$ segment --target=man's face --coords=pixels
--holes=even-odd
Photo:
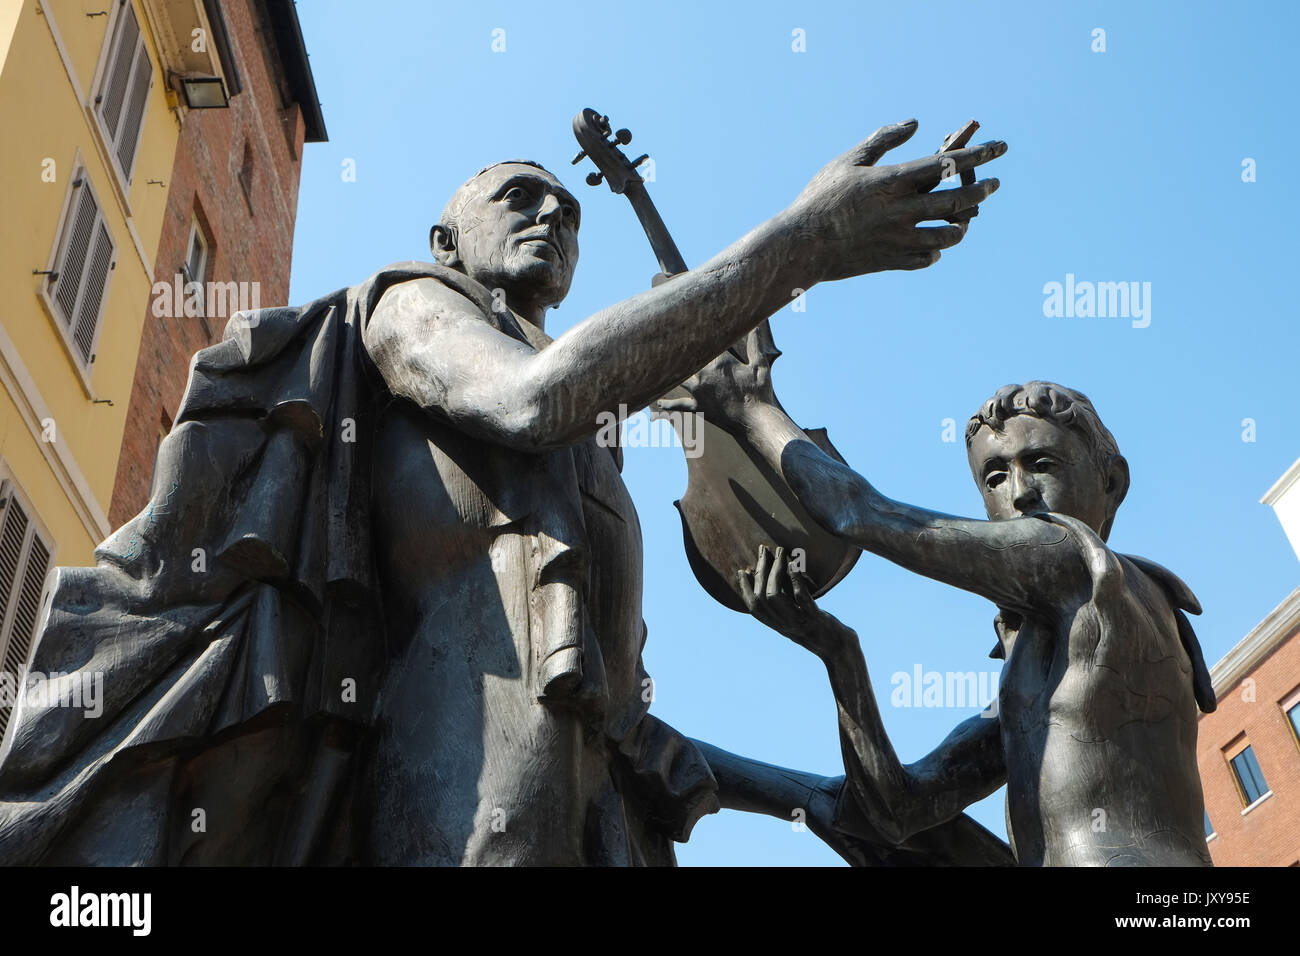
[[[990,520],[999,520],[1037,513],[1053,512],[1076,517],[1100,534],[1111,513],[1106,491],[1107,479],[1101,473],[1085,440],[1073,430],[1027,413],[1007,419],[1000,433],[982,425],[970,442],[968,456],[973,474],[980,487]]]
[[[457,249],[467,274],[489,288],[505,288],[509,296],[550,305],[558,304],[568,292],[578,258],[579,203],[551,174],[528,165],[505,164],[491,168],[471,183],[472,194],[461,208],[458,224]]]

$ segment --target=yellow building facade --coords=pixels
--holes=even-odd
[[[204,3],[183,0],[0,0],[0,287],[0,606],[0,672],[12,674],[24,665],[49,569],[56,565],[93,565],[93,547],[111,532],[107,517],[153,274],[171,170],[185,108],[178,95],[183,77],[221,76],[219,57],[209,46]]]

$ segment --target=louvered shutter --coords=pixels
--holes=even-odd
[[[125,2],[112,37],[108,62],[96,102],[101,121],[124,176],[130,181],[142,126],[144,110],[152,80],[153,69],[132,5]]]
[[[101,118],[111,142],[116,142],[121,125],[122,111],[132,73],[132,67],[139,44],[140,34],[133,8],[128,2],[118,19],[110,51],[110,59],[97,101]]]
[[[62,260],[55,268],[57,274],[55,299],[62,311],[62,317],[71,330],[73,324],[77,300],[82,287],[82,281],[99,212],[98,203],[87,185],[85,172],[81,171],[76,178],[80,180],[80,185],[75,185],[69,238],[66,244]]]
[[[86,171],[82,168],[74,178],[74,196],[61,234],[65,236],[63,250],[55,267],[57,278],[52,277],[54,300],[61,317],[83,362],[90,363],[109,276],[112,269],[115,248],[98,203],[91,189]]]
[[[4,606],[0,618],[0,670],[11,677],[9,686],[17,690],[24,686],[26,678],[26,664],[34,640],[44,582],[50,565],[50,549],[37,533],[18,499],[10,493],[3,509],[3,526],[0,530],[0,602]],[[0,701],[0,737],[4,732],[11,714],[10,700]]]
[[[111,239],[101,217],[97,225],[95,239],[83,283],[84,290],[80,300],[72,329],[74,341],[84,361],[90,363],[100,312],[100,307],[106,287],[113,251]]]
[[[117,139],[117,154],[123,170],[128,179],[132,176],[134,159],[139,141],[145,104],[152,79],[152,65],[146,53],[144,45],[140,43],[137,48],[137,57],[128,99]]]

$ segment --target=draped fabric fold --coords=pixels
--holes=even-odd
[[[58,679],[48,687],[102,689],[93,706],[68,706],[67,695],[19,695],[0,753],[0,862],[11,864],[346,863],[349,753],[370,722],[386,656],[369,522],[372,421],[390,396],[367,357],[360,333],[387,288],[410,279],[435,278],[465,295],[496,323],[489,292],[461,274],[437,265],[409,262],[383,269],[361,285],[335,292],[300,308],[266,308],[232,317],[220,343],[196,353],[173,431],[160,443],[149,505],[96,548],[93,568],[56,568],[51,597],[39,623],[29,671]],[[534,663],[540,698],[603,689],[603,676],[577,595],[570,601],[542,602],[550,611],[537,621]],[[539,565],[534,588],[571,591],[581,580],[557,544]],[[559,504],[541,526],[586,559],[581,529],[554,517],[575,503]]]

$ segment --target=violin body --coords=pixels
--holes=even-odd
[[[687,456],[688,487],[676,505],[680,515],[688,563],[700,584],[720,604],[746,614],[735,572],[752,567],[761,545],[785,548],[793,570],[802,572],[812,584],[814,596],[825,594],[851,570],[861,552],[822,529],[807,513],[783,479],[769,468],[754,449],[700,414],[700,426],[684,436],[680,413],[659,413],[670,420],[685,448],[689,441],[699,442],[700,456]],[[635,169],[646,156],[630,162],[619,148],[632,140],[625,128],[611,133],[608,118],[586,108],[573,118],[574,133],[582,149],[573,164],[589,156],[601,172],[589,174],[586,181],[593,186],[604,180],[613,192],[628,197],[656,254],[661,272],[651,280],[654,286],[688,270]],[[804,430],[806,436],[828,454],[843,462],[823,429]],[[743,339],[728,350],[740,361],[749,361]],[[664,398],[674,398],[688,394],[679,387]]]

